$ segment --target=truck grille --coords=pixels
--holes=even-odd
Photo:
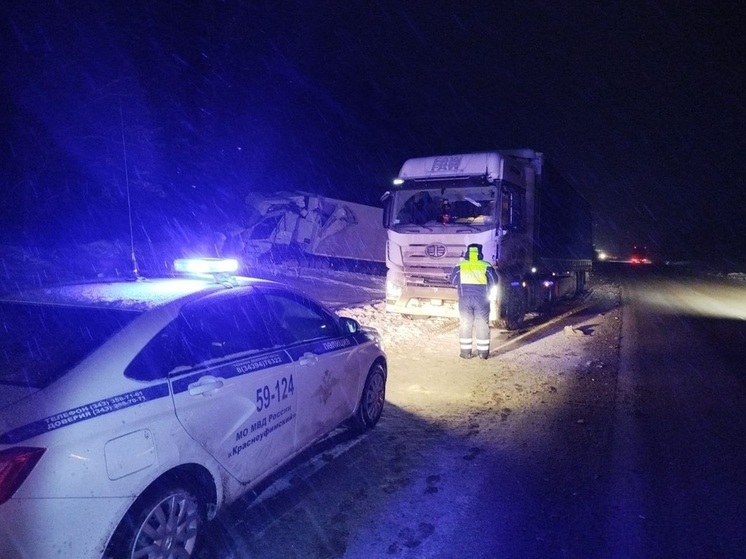
[[[404,249],[404,255],[405,261],[415,263],[413,262],[429,261],[432,265],[441,266],[448,264],[455,265],[460,257],[464,249],[463,245],[448,245],[437,241],[432,243],[420,243],[410,245]]]
[[[406,285],[411,286],[436,287],[450,287],[449,279],[451,271],[459,262],[464,248],[461,244],[457,245],[449,245],[437,242],[408,245],[404,251],[404,271],[406,278]]]
[[[433,287],[450,287],[449,279],[447,276],[443,277],[425,276],[414,276],[406,275],[406,285],[412,287],[412,286]]]

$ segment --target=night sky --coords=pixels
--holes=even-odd
[[[624,257],[633,244],[645,244],[658,259],[746,259],[746,198],[743,194],[745,117],[743,89],[744,8],[706,2],[658,2],[638,0],[609,3],[526,1],[413,2],[391,1],[360,2],[138,1],[115,2],[16,2],[2,9],[3,72],[0,84],[3,238],[20,236],[32,243],[51,239],[84,241],[127,234],[127,186],[138,236],[152,237],[177,227],[209,227],[243,219],[241,205],[247,192],[303,189],[375,205],[408,157],[519,147],[539,150],[586,197],[594,209],[595,245]]]

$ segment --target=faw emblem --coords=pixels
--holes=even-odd
[[[441,243],[432,243],[426,247],[425,251],[427,255],[431,258],[437,259],[442,258],[446,255],[447,251],[446,246]]]

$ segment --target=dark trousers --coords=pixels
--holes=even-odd
[[[489,319],[490,305],[484,293],[472,294],[465,293],[460,296],[459,301],[460,329],[459,327],[459,344],[461,352],[471,352],[473,341],[476,341],[476,347],[479,354],[489,354],[490,340]]]

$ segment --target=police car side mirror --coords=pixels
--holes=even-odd
[[[359,323],[355,320],[351,318],[347,317],[340,317],[340,323],[344,332],[346,333],[353,334],[359,331],[360,327]]]

